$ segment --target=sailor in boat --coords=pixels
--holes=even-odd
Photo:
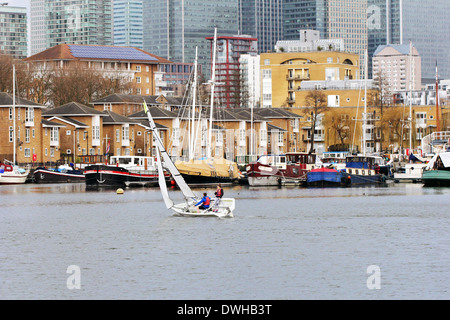
[[[218,207],[220,203],[223,196],[224,192],[221,186],[221,184],[219,184],[218,183],[216,192],[214,193],[216,197],[213,209],[214,212],[216,212],[218,211]]]
[[[207,196],[207,193],[203,193],[203,198],[196,204],[194,205],[198,207],[197,210],[198,213],[199,211],[199,209],[205,210],[210,208],[210,203],[211,199]]]

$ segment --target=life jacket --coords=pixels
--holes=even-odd
[[[223,195],[223,189],[218,189],[216,193],[217,198],[218,197],[222,197]]]
[[[206,197],[204,204],[205,206],[209,206],[210,204],[210,198],[208,197]]]

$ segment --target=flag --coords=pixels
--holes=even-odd
[[[105,154],[107,155],[109,153],[110,149],[110,143],[108,140],[108,142]]]

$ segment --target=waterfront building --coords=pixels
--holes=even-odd
[[[66,137],[60,141],[63,143],[61,147],[62,151],[62,157],[66,156],[71,157],[72,162],[76,162],[78,157],[87,155],[92,156],[93,161],[94,156],[103,155],[106,146],[103,140],[103,118],[107,115],[90,107],[76,102],[72,102],[58,107],[45,110],[42,114],[42,117],[49,121],[60,123],[66,126],[59,134]]]
[[[114,45],[117,46],[122,46],[135,47],[143,50],[143,0],[137,0],[128,1],[120,0],[115,0],[113,3],[113,23]]]
[[[239,29],[241,33],[250,35],[258,39],[258,53],[273,51],[276,41],[283,39],[283,6],[286,0],[239,0]]]
[[[422,83],[433,83],[435,80],[435,64],[438,63],[440,78],[450,78],[450,61],[449,57],[450,47],[450,23],[448,23],[448,14],[450,11],[450,1],[444,0],[368,0],[368,17],[369,57],[373,54],[379,45],[396,44],[408,45],[411,40],[421,56],[422,72]]]
[[[22,59],[27,57],[28,46],[27,43],[27,13],[25,7],[15,7],[0,5],[0,54],[6,54],[11,56],[16,59]]]
[[[411,90],[415,91],[421,89],[421,58],[419,53],[416,48],[412,47],[412,52],[410,52],[411,47],[408,43],[403,45],[387,45],[379,46],[374,53],[373,59],[373,68],[372,73],[374,78],[386,88],[390,91],[386,94],[390,97],[386,103],[392,103],[391,98],[394,92]]]
[[[297,95],[301,88],[302,81],[307,80],[326,80],[330,81],[341,80],[350,80],[359,79],[359,54],[335,51],[314,51],[312,52],[291,52],[269,53],[261,54],[261,107],[265,108],[272,107],[287,107],[289,108],[301,106],[301,102],[297,99]]]
[[[15,109],[12,95],[8,93],[4,93],[0,92],[0,159],[6,159],[13,162],[15,152],[16,162],[20,164],[31,163],[55,162],[60,158],[59,147],[59,135],[60,125],[43,120],[42,113],[46,107],[18,97],[15,100]],[[13,142],[15,137],[16,143]]]
[[[78,68],[82,68],[100,73],[105,77],[132,84],[131,92],[139,95],[152,95],[159,94],[166,85],[162,80],[162,73],[159,67],[160,64],[170,64],[171,62],[147,52],[133,47],[122,47],[91,45],[65,44],[61,44],[24,59],[26,62],[33,65],[36,70],[48,70]]]
[[[240,87],[241,87],[240,66],[239,57],[240,59],[241,54],[257,54],[257,39],[246,35],[237,35],[233,36],[217,36],[217,48],[215,70],[215,92],[214,96],[217,102],[217,106],[232,108],[240,106],[241,102]],[[205,38],[211,42],[210,52],[213,53],[214,36]]]
[[[31,31],[30,35],[31,43],[31,55],[33,55],[60,44],[64,43],[68,43],[84,45],[113,45],[113,31],[112,0],[31,0]]]
[[[215,26],[220,34],[230,35],[238,33],[238,0],[223,0],[188,2],[184,0],[175,0],[171,1],[161,0],[151,0],[149,1],[144,1],[144,18],[146,29],[144,36],[144,50],[150,52],[174,62],[193,63],[195,59],[196,47],[198,50],[198,63],[203,66],[206,80],[210,78],[210,49],[208,41],[205,38],[214,34]]]

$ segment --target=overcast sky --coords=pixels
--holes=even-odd
[[[28,7],[29,7],[30,1],[31,0],[0,0],[0,3],[8,3],[9,6]]]

